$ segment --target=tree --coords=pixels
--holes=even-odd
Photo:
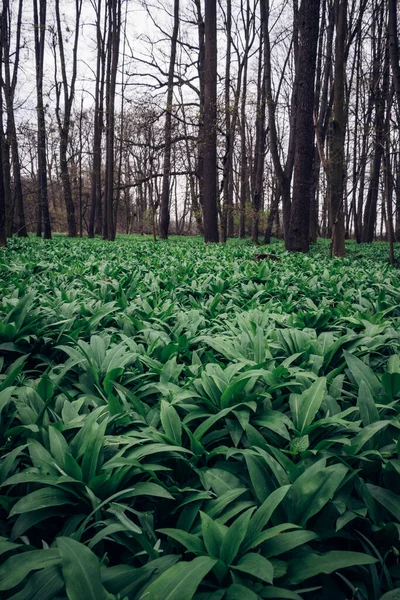
[[[115,162],[114,149],[115,123],[115,105],[116,83],[119,53],[120,34],[121,24],[121,0],[108,0],[107,6],[108,10],[108,29],[106,84],[106,162],[105,185],[103,220],[103,238],[114,241],[116,233],[116,223],[114,223],[113,207],[114,191],[114,166]]]
[[[3,171],[4,155],[5,150],[4,148],[5,136],[3,126],[3,111],[2,88],[0,85],[0,246],[5,246],[7,242],[6,229],[6,212],[5,195]],[[2,77],[3,49],[2,38],[0,44],[0,80]],[[4,17],[3,11],[0,15],[0,29],[2,32],[2,25]]]
[[[176,57],[177,42],[179,27],[179,0],[174,0],[174,22],[171,40],[171,47],[169,69],[168,74],[166,110],[164,131],[165,141],[163,173],[161,201],[160,208],[160,237],[164,239],[168,239],[168,234],[170,219],[170,210],[169,206],[170,186],[171,158],[172,119],[173,90],[174,88],[174,73]]]
[[[391,67],[393,78],[394,87],[396,95],[398,108],[400,111],[400,74],[399,53],[398,30],[397,8],[397,4],[396,0],[388,0],[389,16],[388,26],[389,44],[389,51]]]
[[[285,239],[286,250],[308,252],[309,248],[310,191],[312,185],[314,142],[313,113],[315,72],[317,44],[319,27],[319,12],[320,0],[302,0],[298,17],[299,37],[297,107],[296,128],[296,144],[294,165],[293,197],[291,210],[289,231]]]
[[[11,150],[12,167],[14,182],[14,191],[16,220],[15,227],[16,232],[19,237],[26,237],[27,233],[25,221],[21,175],[21,171],[19,155],[17,134],[14,111],[14,100],[17,83],[20,59],[21,39],[21,32],[23,0],[19,0],[18,7],[15,37],[15,46],[13,54],[13,68],[11,73],[10,42],[10,33],[8,25],[11,21],[9,0],[3,0],[3,26],[4,66],[5,75],[3,81],[7,115],[7,132],[8,146]]]
[[[107,19],[107,10],[104,10],[103,32],[101,27],[102,11],[102,4],[101,0],[93,0],[93,5],[96,15],[96,31],[97,53],[95,79],[94,129],[93,138],[93,153],[91,175],[91,200],[88,230],[88,236],[93,239],[95,232],[100,233],[102,225],[101,177],[101,148],[104,112],[104,97],[105,75],[106,56],[105,45],[105,34]]]
[[[335,256],[345,256],[345,234],[343,204],[344,182],[344,150],[346,130],[345,95],[345,48],[347,32],[347,0],[335,0],[336,29],[334,89],[333,112],[330,125],[330,136],[328,170],[328,190],[332,227],[332,249]]]
[[[33,0],[34,24],[35,55],[36,77],[37,107],[37,128],[38,150],[38,177],[37,226],[36,234],[40,238],[42,234],[42,226],[45,239],[51,239],[51,226],[48,202],[46,152],[46,128],[43,95],[44,58],[46,23],[46,16],[47,0]]]
[[[76,79],[77,75],[77,58],[82,0],[75,0],[75,22],[74,26],[75,32],[72,53],[72,72],[70,81],[68,81],[67,74],[67,70],[64,47],[64,38],[62,28],[60,12],[60,0],[55,0],[55,6],[57,29],[58,46],[61,68],[61,83],[59,84],[56,77],[56,115],[58,124],[60,140],[60,167],[64,198],[67,213],[68,237],[76,237],[77,233],[74,202],[72,196],[72,190],[67,157],[71,118],[71,112],[74,100]],[[60,103],[61,89],[63,94],[63,113],[61,116],[61,108]]]
[[[204,188],[203,213],[204,225],[204,236],[205,242],[219,242],[217,215],[217,38],[216,15],[216,0],[205,0],[205,57],[204,80],[204,149],[203,166]]]

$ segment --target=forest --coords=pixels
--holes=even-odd
[[[269,243],[272,235],[285,239],[285,249],[306,251],[320,237],[331,237],[334,255],[345,255],[344,239],[355,238],[359,244],[377,239],[393,242],[400,239],[399,124],[400,85],[397,0],[320,0],[316,2],[239,0],[203,3],[199,0],[176,0],[172,3],[128,0],[66,0],[33,0],[3,1],[1,17],[1,126],[0,237],[2,245],[12,234],[23,238],[30,231],[49,240],[53,232],[66,232],[69,237],[99,235],[113,241],[117,233],[140,233],[167,238],[169,234],[204,234],[206,242],[251,236],[253,242]]]
[[[400,600],[400,117],[399,2],[391,0],[6,0],[0,0],[0,596],[1,600]]]

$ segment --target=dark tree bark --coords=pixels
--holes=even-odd
[[[103,33],[101,27],[102,4],[100,0],[95,4],[96,17],[96,34],[97,48],[96,71],[95,96],[94,117],[93,148],[93,154],[91,176],[91,199],[88,229],[88,237],[93,238],[96,233],[100,233],[102,228],[102,211],[101,188],[101,150],[104,110],[104,95],[106,56],[105,45],[105,34],[107,19],[107,10],[104,10],[104,16]]]
[[[3,127],[3,110],[2,87],[0,84],[0,246],[6,246],[7,242],[6,229],[6,206],[5,199],[4,178],[3,173],[4,151],[5,133]],[[3,41],[1,38],[0,43],[0,83],[2,79],[3,49]],[[3,31],[2,25],[4,17],[3,11],[0,15],[0,31]]]
[[[203,208],[204,198],[204,113],[205,91],[205,25],[202,13],[200,0],[194,0],[196,8],[197,17],[199,50],[198,57],[199,89],[199,124],[197,148],[197,164],[196,168],[199,186],[199,202],[201,209]]]
[[[247,0],[246,7],[245,17],[243,21],[245,32],[245,44],[243,60],[243,82],[240,109],[240,197],[239,220],[239,238],[245,238],[246,234],[246,204],[250,198],[249,174],[247,150],[246,131],[246,116],[247,90],[247,82],[248,62],[249,52],[255,37],[253,34],[252,38],[252,42],[250,28],[254,23],[254,12],[252,13],[250,9],[250,0]]]
[[[34,24],[35,54],[36,78],[37,106],[38,150],[38,191],[37,214],[37,236],[41,237],[43,224],[43,234],[45,239],[51,239],[51,227],[48,200],[47,185],[46,139],[46,128],[43,95],[44,55],[46,23],[46,4],[47,0],[33,0]]]
[[[388,26],[389,42],[389,53],[394,86],[397,100],[398,109],[400,110],[400,75],[399,52],[398,29],[397,8],[397,4],[396,0],[388,0],[389,16]]]
[[[331,129],[329,149],[328,174],[328,193],[330,205],[332,228],[332,249],[335,256],[345,256],[345,234],[343,205],[344,193],[344,162],[346,126],[345,93],[345,47],[347,32],[347,0],[336,0],[335,5],[336,25],[335,58],[334,90],[333,113],[331,121]]]
[[[105,193],[103,221],[103,238],[111,241],[115,240],[116,232],[116,223],[114,223],[113,207],[114,193],[114,148],[115,126],[115,104],[116,82],[119,52],[120,33],[121,23],[121,0],[108,0],[108,17],[109,29],[107,70],[106,79],[106,170]]]
[[[179,28],[179,0],[174,0],[174,22],[171,40],[171,47],[169,69],[168,73],[166,113],[165,117],[164,136],[165,142],[163,171],[162,190],[160,208],[160,237],[167,240],[170,221],[170,183],[171,161],[172,118],[173,91],[174,89],[174,75],[178,34]]]
[[[377,208],[379,189],[379,183],[383,153],[385,145],[384,117],[386,101],[387,100],[389,79],[388,74],[389,61],[388,54],[385,47],[386,41],[383,35],[383,11],[384,7],[382,3],[376,24],[377,30],[377,37],[373,37],[374,51],[373,78],[375,108],[374,131],[374,152],[370,179],[364,213],[364,221],[362,235],[362,241],[368,243],[372,243],[376,226]],[[381,77],[383,82],[380,84]]]
[[[267,2],[260,2],[260,20],[261,24],[260,39],[259,62],[258,71],[256,133],[254,168],[254,186],[252,202],[252,239],[253,243],[258,244],[259,230],[259,214],[263,192],[263,182],[265,155],[266,129],[265,127],[266,109],[266,74],[267,54],[266,50],[268,34],[268,16],[269,6]],[[264,62],[264,69],[262,66]]]
[[[60,9],[60,0],[55,0],[55,9],[57,26],[59,57],[60,55],[61,77],[61,83],[59,87],[56,82],[57,98],[57,102],[56,113],[59,131],[60,141],[60,172],[67,215],[68,237],[77,237],[77,231],[75,213],[75,208],[72,193],[72,189],[67,156],[70,131],[71,113],[75,92],[75,87],[77,72],[77,59],[79,35],[80,19],[82,4],[82,0],[75,0],[75,32],[72,53],[72,69],[71,80],[68,82],[64,46],[64,40],[61,22]],[[60,99],[61,91],[61,87],[63,96],[63,114],[61,115]]]
[[[204,188],[203,212],[204,226],[204,236],[205,242],[219,242],[217,208],[217,38],[216,15],[216,0],[205,0],[205,41],[204,86],[204,151],[203,166]]]
[[[296,133],[296,144],[294,164],[293,199],[291,209],[289,232],[285,240],[286,249],[290,251],[296,251],[309,252],[310,191],[312,183],[312,166],[314,147],[313,109],[314,99],[314,86],[316,62],[316,56],[319,26],[319,0],[303,0],[298,13],[299,33],[299,38],[297,104]]]
[[[14,100],[18,74],[20,57],[20,49],[21,31],[23,0],[19,0],[15,38],[15,49],[13,53],[13,59],[14,63],[13,70],[11,74],[10,49],[10,31],[8,31],[8,24],[10,21],[10,11],[9,0],[3,0],[4,30],[3,45],[4,43],[4,68],[5,72],[4,81],[4,94],[6,103],[7,117],[7,134],[8,144],[11,151],[12,167],[14,182],[15,226],[15,231],[19,237],[27,237],[27,231],[25,221],[19,152],[14,110]]]

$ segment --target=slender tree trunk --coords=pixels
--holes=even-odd
[[[36,76],[37,106],[38,146],[38,218],[37,235],[41,235],[43,221],[43,233],[45,239],[51,239],[51,227],[48,200],[47,179],[46,150],[46,128],[43,95],[44,57],[46,22],[46,0],[33,0],[34,18],[35,54]]]
[[[206,0],[205,5],[205,53],[204,86],[204,157],[203,161],[204,193],[203,207],[204,235],[205,242],[219,242],[218,227],[217,202],[217,38],[216,15],[216,0]]]
[[[265,155],[265,146],[266,132],[265,127],[266,105],[266,51],[265,53],[267,34],[266,30],[268,27],[268,12],[269,8],[266,3],[260,2],[260,19],[261,25],[258,76],[258,83],[256,129],[256,137],[254,166],[255,170],[253,199],[252,206],[252,239],[253,243],[258,244],[259,230],[259,214],[263,192],[263,182]],[[264,69],[261,67],[264,62]]]
[[[293,198],[291,210],[289,233],[285,241],[286,250],[297,251],[308,252],[309,246],[310,191],[312,183],[312,165],[314,146],[313,112],[316,57],[319,23],[319,0],[302,0],[299,12],[299,28],[298,85],[296,131],[296,144],[294,166]]]
[[[21,31],[23,0],[19,0],[17,18],[17,23],[15,37],[15,50],[13,53],[13,71],[11,75],[10,48],[10,33],[8,30],[8,22],[10,22],[10,13],[9,0],[3,0],[4,29],[3,27],[4,63],[5,76],[4,79],[4,94],[6,103],[7,115],[7,133],[8,143],[11,150],[12,168],[14,180],[14,192],[16,219],[15,227],[18,237],[26,237],[27,233],[25,221],[19,152],[14,110],[14,99],[19,67]]]
[[[2,88],[1,83],[3,76],[2,72],[3,58],[3,44],[1,39],[0,41],[0,246],[6,246],[7,242],[6,229],[6,211],[5,194],[3,170],[4,156],[4,151],[5,133],[3,127],[3,109]],[[0,13],[0,31],[3,31],[2,23],[4,18],[4,13]]]
[[[383,21],[383,4],[380,17],[378,24],[378,36],[375,41],[376,45],[374,60],[374,71],[373,80],[375,83],[375,111],[374,128],[375,132],[374,139],[374,154],[372,164],[371,174],[364,213],[364,222],[362,236],[363,242],[370,243],[373,241],[377,214],[377,207],[379,191],[379,183],[382,159],[385,145],[384,120],[385,107],[388,94],[389,76],[388,70],[389,64],[388,52],[384,49],[384,38],[379,28]],[[382,83],[380,87],[379,83],[382,73]]]
[[[160,237],[167,240],[170,221],[170,182],[171,160],[172,119],[173,92],[174,88],[174,77],[177,43],[179,27],[179,0],[174,0],[174,22],[171,40],[171,47],[167,89],[167,101],[164,132],[164,157],[163,172],[162,189],[160,209]]]
[[[336,26],[335,59],[333,115],[331,120],[330,153],[328,167],[328,193],[332,218],[332,249],[335,256],[345,256],[345,234],[343,204],[344,196],[344,151],[346,128],[345,93],[345,47],[347,32],[347,0],[335,0]]]
[[[204,199],[204,145],[205,141],[204,136],[204,114],[205,92],[205,25],[202,14],[201,5],[201,0],[194,0],[196,7],[198,30],[198,39],[199,47],[198,62],[199,84],[199,123],[197,147],[197,166],[196,168],[199,186],[199,203],[201,208],[203,209]]]
[[[109,52],[107,76],[106,107],[107,124],[106,125],[106,182],[105,189],[103,238],[112,241],[115,239],[116,230],[114,224],[113,206],[114,178],[114,148],[115,126],[115,103],[116,83],[120,37],[121,17],[121,0],[108,0],[109,43]]]
[[[400,112],[400,75],[399,52],[398,29],[397,8],[397,4],[396,0],[388,0],[389,16],[388,26],[389,42],[389,51],[391,68],[393,77],[393,80],[397,101],[398,108]]]

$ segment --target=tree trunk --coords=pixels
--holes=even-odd
[[[109,27],[108,54],[106,100],[106,183],[105,188],[103,238],[111,241],[115,241],[116,230],[114,222],[113,207],[114,177],[114,148],[115,126],[115,103],[116,81],[118,62],[121,20],[121,0],[108,0],[108,19]]]
[[[347,0],[336,0],[335,5],[336,25],[335,58],[334,90],[333,113],[331,123],[331,131],[329,148],[330,154],[328,164],[328,194],[330,205],[330,212],[332,216],[332,249],[335,256],[345,256],[346,252],[345,245],[345,233],[343,208],[344,186],[344,151],[346,128],[345,93],[345,47],[347,32]]]
[[[37,235],[41,236],[42,226],[43,222],[43,233],[45,239],[51,239],[51,227],[48,200],[47,181],[46,146],[46,128],[43,97],[44,52],[45,44],[46,18],[46,0],[33,0],[34,18],[35,54],[36,76],[37,106],[38,150],[38,212]]]
[[[102,227],[102,209],[101,186],[101,147],[103,123],[104,95],[106,55],[104,35],[101,30],[101,17],[102,7],[101,0],[98,0],[96,11],[96,28],[97,50],[96,73],[95,95],[94,118],[93,149],[93,153],[91,177],[91,200],[88,231],[88,237],[93,238],[95,234],[100,232]],[[104,13],[104,32],[106,28],[107,18],[107,11],[105,8]]]
[[[160,237],[167,240],[170,221],[170,209],[169,205],[170,187],[171,155],[172,121],[172,110],[174,82],[174,76],[176,57],[177,42],[179,27],[179,0],[174,0],[174,22],[171,40],[171,47],[167,89],[167,100],[164,133],[164,156],[162,190],[160,208]]]
[[[299,12],[299,39],[297,105],[296,132],[296,144],[294,166],[293,198],[291,210],[289,231],[285,241],[286,250],[295,251],[309,252],[310,191],[312,183],[312,167],[314,144],[313,112],[316,57],[319,23],[319,0],[303,0]]]
[[[217,92],[217,38],[216,15],[216,0],[206,0],[205,5],[205,53],[204,86],[204,151],[203,166],[204,188],[203,213],[205,242],[219,242],[218,227],[217,204]]]
[[[388,0],[389,16],[388,26],[389,42],[389,51],[391,67],[398,108],[400,112],[400,74],[399,53],[399,49],[397,17],[397,4],[396,0]]]
[[[11,150],[12,167],[14,180],[14,192],[16,215],[16,221],[15,226],[16,232],[19,237],[26,237],[27,235],[24,210],[19,153],[14,111],[14,101],[19,65],[22,16],[23,0],[19,0],[18,8],[16,32],[15,49],[13,53],[13,72],[11,75],[10,64],[10,49],[9,45],[10,35],[7,24],[10,20],[10,15],[9,0],[3,0],[4,31],[3,32],[4,56],[4,67],[5,71],[4,84],[4,91],[7,113],[7,131],[8,143]]]

